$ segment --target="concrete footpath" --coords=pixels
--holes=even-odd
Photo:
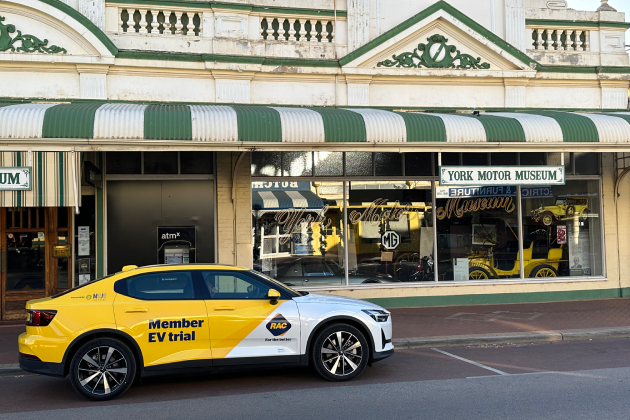
[[[454,306],[415,308],[391,308],[394,325],[393,344],[398,348],[442,347],[507,343],[519,343],[589,339],[597,339],[613,337],[630,337],[630,298],[600,300],[489,305]],[[17,369],[17,336],[26,329],[23,325],[0,322],[0,372]]]

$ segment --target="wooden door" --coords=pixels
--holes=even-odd
[[[72,215],[69,208],[5,208],[0,210],[0,254],[1,258],[0,271],[1,316],[3,320],[24,318],[24,309],[26,301],[53,295],[72,286],[72,280]]]

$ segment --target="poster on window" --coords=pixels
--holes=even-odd
[[[560,245],[565,245],[567,242],[567,227],[562,225],[558,225],[557,228],[557,243]]]
[[[570,224],[567,226],[569,253],[570,275],[573,276],[591,276],[590,255],[590,251],[589,232],[586,228]]]
[[[469,262],[468,258],[454,258],[453,263],[454,281],[464,281],[469,280]]]

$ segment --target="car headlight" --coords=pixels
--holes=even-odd
[[[387,322],[390,314],[383,310],[365,309],[361,311],[365,313],[368,315],[377,322]]]

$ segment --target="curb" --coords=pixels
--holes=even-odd
[[[19,364],[0,364],[0,375],[7,374],[19,373],[23,373],[26,372],[22,370],[19,366]]]
[[[487,344],[502,344],[511,343],[554,342],[576,340],[603,339],[607,338],[630,337],[630,327],[615,327],[611,328],[585,329],[560,330],[556,331],[543,331],[485,334],[460,335],[452,336],[440,336],[394,339],[392,341],[395,348],[405,349],[435,347],[448,347]]]

